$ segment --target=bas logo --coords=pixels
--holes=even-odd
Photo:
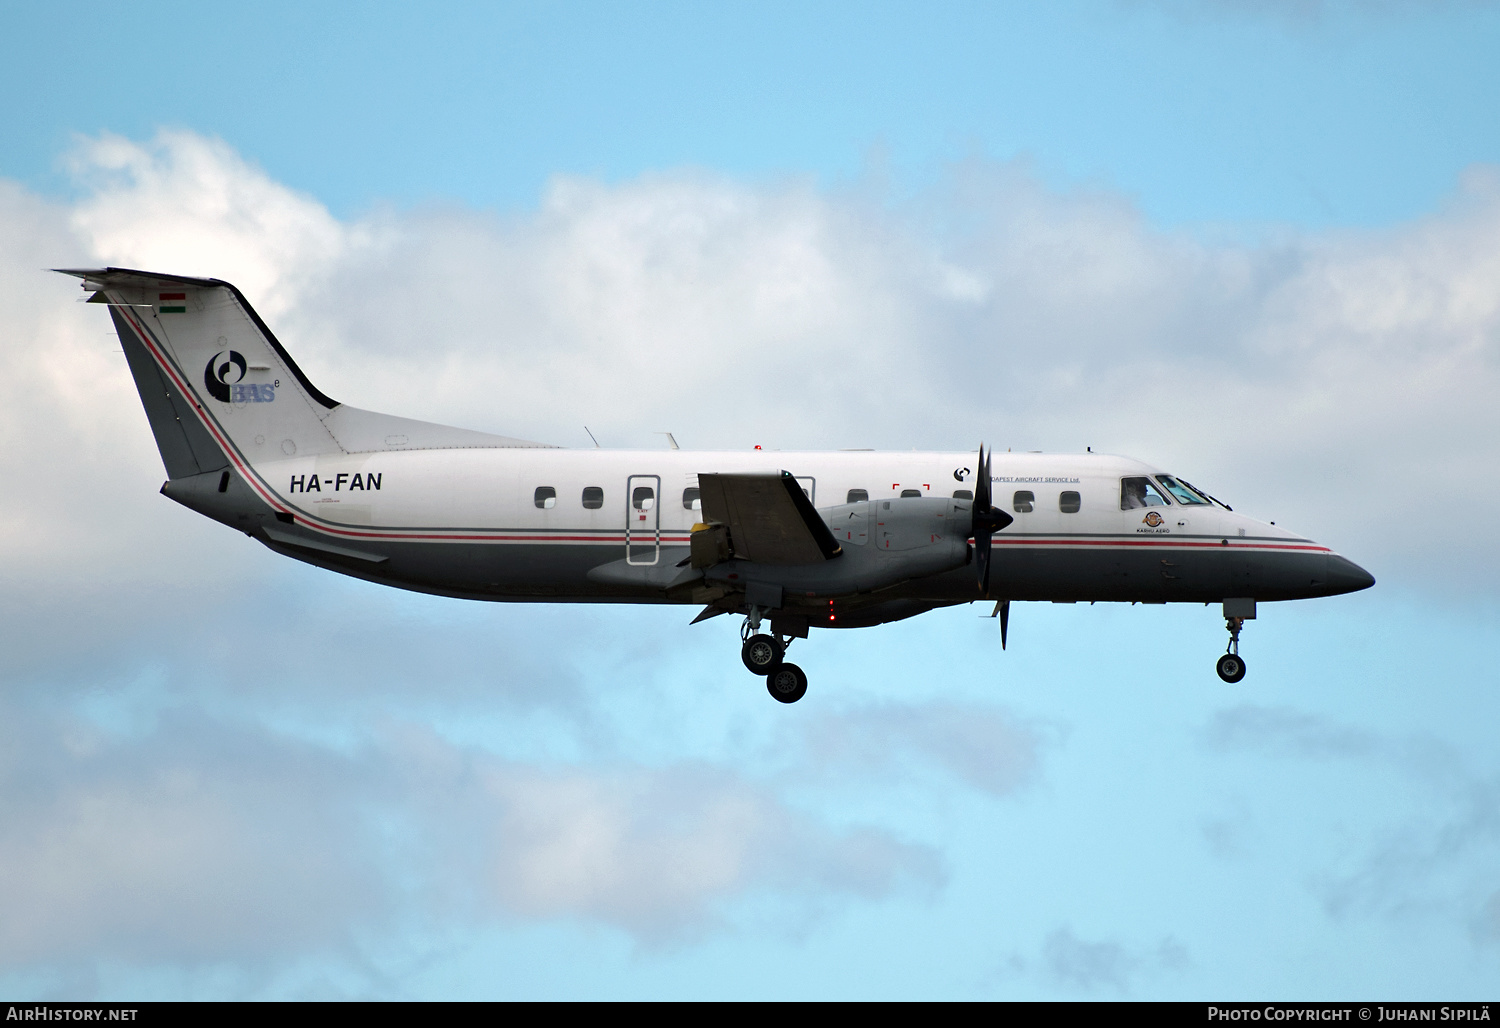
[[[1154,528],[1160,526],[1164,520],[1159,513],[1152,511],[1143,518],[1143,522],[1149,526]]]
[[[226,350],[215,354],[205,367],[204,382],[209,394],[216,399],[224,403],[275,402],[275,387],[271,384],[243,384],[242,380],[247,372],[247,364],[244,357],[236,351]]]

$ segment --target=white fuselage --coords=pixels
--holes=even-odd
[[[977,455],[968,452],[591,450],[474,447],[346,454],[250,461],[240,472],[271,514],[263,534],[244,524],[244,501],[225,494],[224,514],[214,512],[214,495],[170,483],[168,495],[260,537],[280,552],[352,575],[419,590],[481,599],[654,602],[715,602],[725,598],[707,587],[664,590],[672,569],[684,564],[690,533],[703,516],[693,502],[699,473],[791,472],[827,520],[851,502],[902,505],[904,497],[973,496]],[[995,536],[990,590],[981,593],[969,568],[905,581],[872,595],[837,597],[848,610],[900,601],[925,608],[980,599],[1116,600],[1137,602],[1216,601],[1232,596],[1286,599],[1349,591],[1329,562],[1348,564],[1311,540],[1208,503],[1165,502],[1122,510],[1122,481],[1161,472],[1131,458],[1097,454],[999,453],[992,458],[993,503],[1015,519]],[[640,577],[599,579],[594,569],[621,560]],[[876,540],[839,540],[847,545],[880,545]],[[804,607],[824,604],[809,591]]]

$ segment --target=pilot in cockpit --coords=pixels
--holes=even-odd
[[[1124,510],[1167,505],[1167,502],[1146,477],[1131,477],[1122,479],[1121,502],[1121,509]]]

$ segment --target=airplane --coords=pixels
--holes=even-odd
[[[741,660],[779,702],[793,703],[807,692],[807,675],[784,654],[814,628],[866,628],[958,604],[993,600],[1005,647],[1011,604],[1020,601],[1221,604],[1230,641],[1215,670],[1229,684],[1246,676],[1238,639],[1259,602],[1330,596],[1370,588],[1373,576],[1333,550],[1280,527],[1252,520],[1178,476],[1130,457],[1087,453],[879,452],[688,451],[677,448],[644,450],[572,449],[376,413],[336,402],[313,385],[237,287],[224,280],[111,268],[54,270],[80,278],[91,303],[107,305],[169,477],[159,490],[168,498],[250,536],[279,554],[371,582],[445,596],[491,601],[667,603],[701,606],[692,624],[722,614],[742,615]]]

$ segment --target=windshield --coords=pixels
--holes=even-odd
[[[1185,505],[1209,505],[1210,501],[1187,484],[1170,476],[1164,475],[1157,475],[1157,480],[1170,494],[1179,503]]]

